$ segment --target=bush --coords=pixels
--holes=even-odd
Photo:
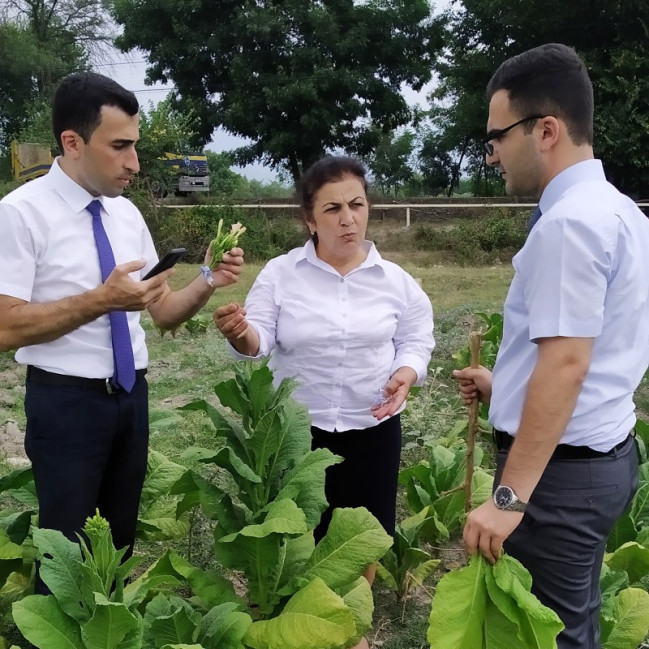
[[[181,246],[186,248],[188,252],[185,262],[202,263],[208,243],[215,235],[219,219],[224,219],[224,228],[229,229],[234,222],[242,222],[246,227],[246,231],[241,241],[241,246],[245,251],[247,260],[267,260],[304,243],[305,233],[300,221],[290,216],[267,217],[261,212],[227,206],[216,207],[211,206],[158,210],[156,227],[149,223],[158,252]]]
[[[447,229],[442,229],[427,225],[420,225],[413,229],[413,244],[416,249],[425,250],[448,251],[454,260],[462,264],[491,263],[502,254],[513,254],[524,244],[527,233],[528,214],[504,208],[495,208],[488,211],[486,216],[460,222],[457,226]]]

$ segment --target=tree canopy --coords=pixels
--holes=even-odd
[[[174,82],[178,105],[192,108],[200,119],[202,139],[208,142],[215,127],[222,126],[233,134],[250,139],[253,143],[234,152],[237,162],[242,165],[259,160],[274,167],[288,170],[296,182],[305,168],[328,151],[339,149],[366,156],[379,141],[380,132],[387,132],[409,122],[412,113],[400,90],[404,83],[418,91],[430,78],[434,59],[442,44],[440,19],[433,19],[427,0],[242,0],[223,0],[216,5],[210,0],[187,0],[176,2],[161,0],[114,0],[114,18],[124,29],[116,44],[125,51],[138,47],[148,53],[148,81]]]
[[[638,195],[649,187],[649,24],[645,0],[572,0],[545,0],[542,12],[532,3],[515,0],[464,0],[449,11],[446,36],[447,54],[436,63],[440,83],[433,93],[433,121],[446,138],[455,142],[453,153],[455,160],[463,159],[478,182],[478,193],[492,193],[499,182],[484,165],[484,156],[479,142],[485,130],[488,109],[484,93],[489,77],[504,60],[525,50],[549,42],[560,42],[574,47],[586,63],[595,91],[595,154],[603,160],[609,178],[624,191]]]

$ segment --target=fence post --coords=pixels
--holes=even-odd
[[[409,228],[410,226],[410,207],[406,207],[406,227]]]

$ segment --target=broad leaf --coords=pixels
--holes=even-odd
[[[331,588],[337,588],[356,580],[369,565],[379,560],[392,544],[392,540],[372,514],[366,508],[341,508],[334,510],[331,522],[324,538],[318,543],[313,554],[305,566],[304,571],[299,581],[303,583],[310,581],[315,577],[319,577]]]
[[[616,570],[621,570],[627,572],[631,584],[637,583],[644,577],[649,574],[649,548],[646,548],[634,542],[624,544],[612,554],[605,557],[605,561],[609,568]]]
[[[356,581],[336,590],[337,594],[342,597],[344,602],[351,610],[356,628],[356,634],[349,642],[352,646],[358,643],[365,633],[371,628],[374,605],[371,588],[367,580],[363,577],[359,577]]]
[[[85,649],[82,639],[78,623],[66,615],[57,604],[54,596],[33,595],[14,603],[12,607],[13,619],[23,636],[32,644],[40,649]]]
[[[40,576],[55,597],[58,604],[65,613],[80,623],[87,621],[90,613],[82,606],[83,598],[82,588],[83,578],[83,571],[81,565],[81,551],[79,545],[68,540],[59,531],[47,529],[35,529],[33,535],[34,544],[38,549],[41,557]]]
[[[484,574],[486,567],[486,563],[481,556],[473,555],[468,566],[460,570],[448,573],[438,582],[432,605],[427,636],[429,644],[436,649],[477,649],[483,646],[483,623],[486,611],[487,591]]]
[[[288,472],[282,482],[282,486],[275,499],[289,498],[293,500],[306,516],[306,522],[309,529],[315,528],[327,506],[324,488],[325,478],[325,472],[328,467],[343,461],[342,457],[334,455],[327,449],[321,448],[306,453],[298,465]]]
[[[243,639],[252,624],[252,620],[248,614],[238,611],[235,604],[228,603],[213,607],[202,619],[198,640],[207,649],[241,649]]]
[[[322,580],[316,577],[291,598],[280,615],[270,620],[254,622],[245,637],[245,644],[255,649],[336,649],[343,646],[357,634],[353,615],[342,599],[326,586]]]
[[[638,588],[627,588],[619,593],[615,598],[613,608],[613,616],[614,624],[603,645],[603,649],[626,649],[638,647],[649,632],[649,593]]]
[[[111,602],[101,595],[96,594],[96,606],[92,618],[81,626],[81,635],[86,649],[121,649],[124,645],[124,639],[129,633],[133,633],[141,623],[140,618],[129,611],[124,604]]]
[[[168,495],[173,484],[177,482],[183,475],[186,471],[185,467],[170,460],[164,455],[154,450],[150,450],[148,455],[146,479],[143,488],[141,500],[145,503],[149,501],[158,499],[159,497]]]

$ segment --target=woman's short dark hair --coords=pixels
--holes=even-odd
[[[362,162],[358,158],[347,156],[327,156],[319,160],[309,167],[300,180],[301,205],[305,218],[311,218],[315,197],[318,191],[327,183],[340,181],[347,177],[352,176],[360,180],[366,194],[368,189],[366,178],[366,170]]]
[[[551,115],[565,122],[571,141],[576,145],[593,144],[593,118],[594,108],[593,89],[585,65],[573,48],[557,43],[550,43],[526,51],[505,61],[493,75],[487,87],[487,96],[488,102],[498,90],[507,90],[511,107],[519,117],[537,114]],[[533,123],[522,125],[529,132],[533,127]]]
[[[70,129],[79,134],[85,143],[89,141],[92,134],[101,122],[101,110],[103,106],[113,106],[122,110],[131,116],[137,114],[139,106],[135,95],[108,77],[92,72],[83,72],[70,75],[63,80],[55,92],[52,110],[52,120],[54,135],[63,153],[61,134],[65,131]]]

